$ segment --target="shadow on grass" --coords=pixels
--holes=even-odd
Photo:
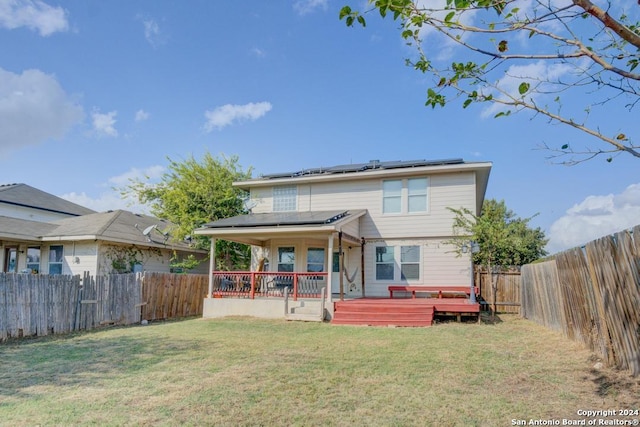
[[[198,343],[187,339],[176,341],[174,337],[170,343],[163,340],[156,334],[137,334],[133,337],[105,335],[104,332],[116,329],[151,328],[143,325],[99,329],[63,335],[10,340],[0,345],[0,358],[5,375],[0,378],[0,396],[24,398],[33,395],[28,390],[32,388],[55,386],[99,387],[102,382],[120,376],[124,377],[162,362],[169,358],[200,347]]]

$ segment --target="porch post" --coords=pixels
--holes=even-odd
[[[341,230],[338,234],[338,243],[339,265],[339,280],[340,300],[343,301],[344,299],[344,281],[343,277],[344,271],[344,257],[342,241],[342,234]]]
[[[362,297],[365,298],[365,239],[363,236],[361,239],[361,261],[360,259],[361,267],[361,283]]]
[[[328,238],[327,262],[328,269],[327,280],[327,303],[331,305],[332,299],[332,281],[333,259],[333,247],[334,249],[333,239],[334,237],[332,232]]]
[[[213,275],[215,268],[215,250],[216,240],[213,236],[211,239],[210,250],[209,274],[208,291],[207,298],[212,298],[214,281],[213,283]]]

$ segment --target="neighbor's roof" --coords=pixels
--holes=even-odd
[[[0,239],[7,240],[30,240],[35,241],[39,240],[41,236],[48,233],[57,227],[55,224],[21,219],[3,216],[0,216]]]
[[[0,203],[37,209],[45,211],[66,214],[76,216],[90,214],[96,212],[92,210],[45,192],[37,189],[25,184],[14,184],[0,185]]]
[[[134,213],[122,210],[115,210],[106,212],[89,214],[78,217],[61,219],[51,223],[57,226],[41,236],[43,241],[65,241],[100,240],[117,243],[132,244],[149,247],[168,248],[195,251],[186,242],[174,240],[167,232],[172,225],[168,222],[154,217]]]

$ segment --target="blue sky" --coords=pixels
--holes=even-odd
[[[479,108],[461,109],[458,104],[435,110],[425,106],[426,78],[403,64],[409,53],[392,21],[371,20],[367,28],[347,28],[337,15],[347,0],[248,0],[240,2],[203,0],[184,1],[92,0],[0,0],[0,183],[22,182],[97,210],[122,208],[134,210],[111,188],[125,185],[128,179],[143,174],[159,177],[170,159],[199,158],[207,151],[214,155],[237,155],[243,168],[252,167],[255,175],[374,160],[459,159],[494,162],[486,197],[503,200],[520,217],[536,215],[530,225],[541,227],[551,240],[547,249],[555,252],[640,223],[640,160],[621,155],[611,163],[597,159],[571,167],[550,163],[540,145],[580,142],[597,146],[598,142],[576,131],[522,114],[499,120],[489,117]],[[634,112],[612,107],[601,113],[601,122],[637,132]],[[581,106],[588,93],[567,100]]]

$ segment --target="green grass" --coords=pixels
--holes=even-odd
[[[124,328],[115,328],[62,337],[12,341],[0,345],[0,426],[63,425],[265,425],[501,426],[511,425],[511,419],[575,418],[577,409],[639,408],[640,383],[623,373],[592,369],[595,361],[589,352],[557,334],[517,317],[505,317],[497,324],[442,324],[429,328],[373,328],[235,318],[216,320],[193,319]]]

